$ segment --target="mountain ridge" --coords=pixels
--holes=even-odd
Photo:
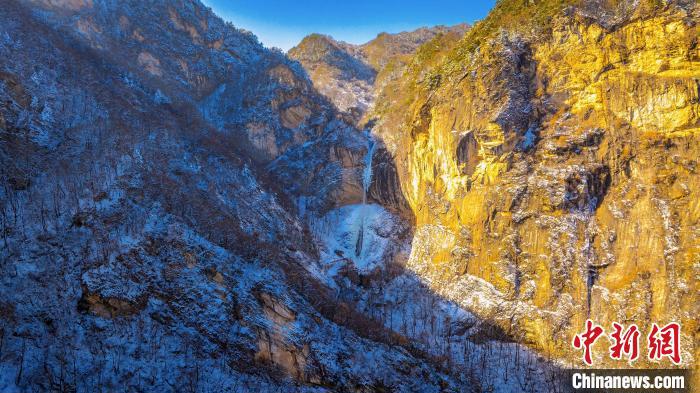
[[[17,391],[346,391],[361,392],[556,391],[562,366],[583,365],[570,343],[589,317],[607,328],[613,321],[635,322],[643,332],[653,323],[682,322],[682,368],[697,360],[698,274],[700,206],[696,191],[700,101],[698,88],[697,1],[499,1],[491,15],[474,25],[380,36],[358,47],[315,34],[288,55],[264,48],[253,35],[224,22],[198,0],[113,1],[109,0],[9,0],[0,14],[0,116],[0,390]],[[598,343],[593,360],[598,367],[627,367],[607,359],[607,348]],[[636,368],[672,367],[639,359]]]
[[[334,40],[332,37],[320,34],[313,34],[306,37],[295,47],[288,51],[289,56],[300,63],[307,71],[316,89],[327,97],[343,112],[351,112],[358,121],[374,102],[375,85],[381,85],[386,74],[385,70],[391,62],[394,68],[400,68],[404,58],[408,57],[423,44],[439,35],[452,34],[461,35],[470,27],[464,23],[449,27],[439,26],[392,34],[381,33],[367,43],[356,45]]]

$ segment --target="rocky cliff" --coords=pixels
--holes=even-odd
[[[478,23],[460,40],[439,37],[419,49],[403,73],[380,92],[369,117],[396,165],[401,189],[415,217],[416,227],[408,266],[436,292],[501,327],[518,341],[572,364],[581,362],[580,353],[571,353],[570,343],[588,317],[609,328],[613,321],[636,324],[646,333],[651,323],[681,322],[684,366],[692,366],[697,355],[698,276],[700,235],[697,158],[700,140],[700,57],[697,24],[699,12],[697,1],[649,2],[544,1],[500,1],[487,19]],[[597,346],[596,365],[609,364],[605,342]],[[637,367],[659,367],[640,358]]]

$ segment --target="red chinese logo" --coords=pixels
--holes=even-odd
[[[675,364],[679,364],[681,361],[680,350],[680,325],[676,323],[670,323],[662,328],[660,328],[655,322],[648,336],[649,354],[649,360],[660,360],[665,357],[667,357]]]
[[[603,328],[599,325],[595,325],[591,320],[586,320],[586,331],[580,335],[576,335],[573,340],[573,344],[574,348],[579,349],[583,348],[584,352],[584,360],[587,365],[592,365],[592,355],[591,347],[603,332]]]
[[[652,361],[659,361],[666,357],[675,364],[681,364],[681,353],[680,344],[681,328],[678,323],[670,323],[661,328],[654,322],[647,337],[648,347],[648,359]],[[613,332],[607,336],[612,344],[609,348],[610,359],[619,360],[625,358],[632,363],[637,360],[640,352],[639,345],[641,333],[636,325],[633,324],[626,328],[617,322],[612,322]],[[592,347],[598,339],[604,332],[603,328],[592,321],[587,319],[585,331],[574,336],[572,344],[575,349],[583,351],[583,360],[588,366],[592,365]]]

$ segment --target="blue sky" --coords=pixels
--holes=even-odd
[[[382,31],[392,33],[416,29],[423,26],[450,25],[482,19],[495,4],[495,0],[443,0],[437,1],[419,0],[273,0],[202,0],[219,15],[239,27],[252,31],[268,47],[278,47],[286,51],[295,45],[305,36],[311,33],[321,33],[330,35],[337,39],[353,43],[363,43],[369,41]]]

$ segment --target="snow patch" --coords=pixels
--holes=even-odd
[[[394,216],[378,204],[356,204],[342,207],[331,211],[319,219],[312,219],[310,225],[313,233],[321,249],[321,263],[327,268],[337,267],[338,264],[342,265],[345,260],[350,259],[358,271],[365,272],[371,271],[382,263],[385,252],[391,243],[389,235],[397,224]],[[359,255],[356,256],[357,236],[364,224],[364,231],[363,240]]]

